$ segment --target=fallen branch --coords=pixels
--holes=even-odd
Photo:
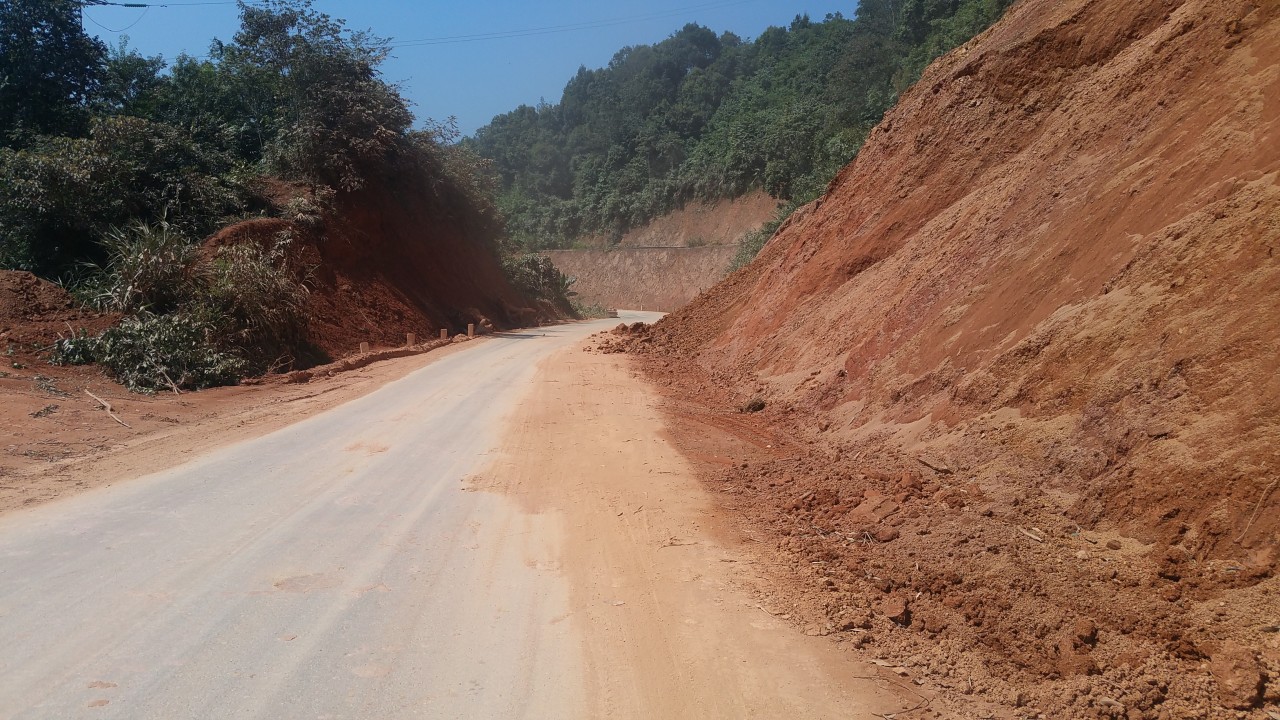
[[[919,710],[927,708],[932,703],[932,698],[927,698],[911,708],[891,713],[871,713],[874,717],[878,717],[884,720],[894,720],[898,716],[913,713]]]
[[[181,393],[178,387],[166,372],[162,368],[160,371],[161,375],[166,382],[169,386],[175,395],[180,395]]]
[[[110,403],[92,393],[86,389],[85,393],[98,402],[112,419],[121,425],[127,428],[131,427],[115,414]]]
[[[1240,543],[1248,532],[1255,520],[1264,503],[1271,491],[1280,480],[1280,476],[1272,480],[1270,484],[1264,489],[1250,518],[1240,536],[1235,539],[1234,543]]]

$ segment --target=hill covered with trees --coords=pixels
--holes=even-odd
[[[228,41],[214,41],[206,57],[181,56],[171,63],[89,37],[81,27],[79,0],[5,0],[0,15],[0,270],[22,270],[59,281],[97,309],[126,316],[120,325],[99,336],[61,341],[54,358],[67,362],[99,361],[135,387],[232,383],[239,376],[323,358],[315,313],[327,311],[331,327],[380,312],[390,317],[359,329],[363,338],[467,324],[466,309],[498,320],[519,315],[539,296],[564,302],[564,279],[537,259],[499,265],[503,230],[489,177],[448,126],[418,131],[408,104],[378,70],[389,51],[385,41],[312,9],[309,0],[240,2],[240,30]],[[259,223],[211,242],[214,231],[245,220]],[[363,292],[368,307],[352,308]],[[467,270],[444,274],[443,266]]]
[[[801,15],[787,27],[771,27],[752,42],[691,23],[656,45],[623,48],[604,69],[581,68],[567,84],[559,103],[524,106],[497,117],[465,143],[493,162],[501,180],[500,205],[512,236],[530,247],[564,247],[581,236],[602,234],[613,238],[689,201],[731,198],[759,188],[788,203],[782,213],[818,196],[835,173],[856,155],[870,129],[933,59],[973,37],[999,18],[1013,0],[860,0],[854,19],[835,14],[818,23]]]

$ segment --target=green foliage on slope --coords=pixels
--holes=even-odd
[[[421,188],[476,242],[496,250],[501,230],[487,164],[456,143],[456,133],[447,125],[416,131],[408,104],[378,70],[388,52],[386,42],[313,9],[309,0],[257,0],[239,3],[240,29],[229,42],[214,41],[206,58],[181,56],[172,63],[141,55],[124,43],[109,48],[83,32],[76,0],[3,0],[0,4],[0,268],[30,270],[48,278],[61,278],[93,303],[127,316],[122,324],[97,338],[71,338],[58,351],[66,362],[99,361],[132,388],[198,387],[234,381],[240,372],[260,372],[289,362],[304,345],[308,269],[291,262],[287,237],[268,248],[244,246],[197,249],[198,242],[228,222],[251,215],[271,214],[320,221],[313,200],[334,198],[366,187]],[[292,201],[265,196],[265,178],[284,178],[307,191]]]
[[[854,20],[835,14],[818,23],[799,16],[787,28],[771,27],[752,42],[691,24],[656,45],[623,48],[604,69],[581,69],[567,84],[559,103],[523,106],[496,118],[467,142],[493,163],[501,178],[500,203],[513,237],[530,247],[566,246],[581,235],[602,234],[616,238],[629,229],[693,200],[732,198],[758,188],[795,205],[818,196],[835,173],[855,156],[872,126],[935,57],[964,42],[997,20],[1013,0],[860,0]]]

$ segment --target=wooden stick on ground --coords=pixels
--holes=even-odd
[[[181,393],[178,387],[170,377],[164,370],[160,370],[161,375],[168,385],[172,390],[175,395],[180,395]]]
[[[1015,526],[1018,532],[1035,541],[1041,543],[1045,542],[1044,538],[1034,533],[1019,526]]]
[[[86,389],[85,393],[98,402],[112,419],[121,425],[127,428],[131,427],[115,414],[110,403],[95,395]]]

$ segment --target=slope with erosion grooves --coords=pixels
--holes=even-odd
[[[752,265],[658,324],[641,349],[696,361],[705,390],[728,387],[735,402],[758,392],[768,404],[762,419],[803,439],[806,451],[718,473],[715,479],[752,499],[741,506],[776,529],[780,549],[804,560],[808,613],[881,652],[902,657],[946,691],[985,695],[1061,717],[1257,716],[1280,702],[1280,582],[1278,578],[1280,381],[1274,373],[1280,342],[1280,20],[1274,3],[1212,0],[1024,0],[995,27],[933,65],[890,113],[821,200],[791,219]],[[653,363],[653,375],[673,384],[698,385],[686,366],[676,373]]]
[[[309,287],[307,340],[326,356],[337,357],[355,352],[361,342],[389,348],[404,345],[406,332],[423,339],[435,336],[440,329],[463,331],[470,322],[487,329],[532,325],[569,316],[569,310],[526,298],[505,278],[495,251],[486,244],[477,220],[454,209],[466,205],[435,197],[428,188],[388,180],[340,197],[331,211],[310,223],[275,218],[249,220],[226,228],[205,242],[210,247],[241,242],[271,243],[283,231],[295,239],[293,260],[309,272]],[[296,367],[305,367],[323,358],[301,358]]]

